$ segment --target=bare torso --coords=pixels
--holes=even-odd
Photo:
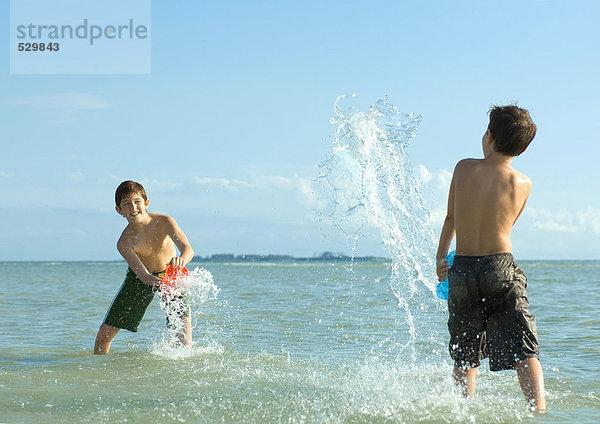
[[[458,255],[480,256],[513,251],[510,239],[511,229],[525,206],[531,187],[531,182],[529,178],[513,169],[510,165],[510,161],[499,161],[487,159],[467,159],[462,161],[457,165],[454,175],[454,221],[456,232],[456,251]]]
[[[141,261],[149,272],[154,273],[160,272],[164,270],[167,264],[176,254],[175,245],[168,233],[168,226],[166,220],[167,216],[151,213],[149,213],[150,221],[145,225],[136,227],[135,230],[129,225],[123,232],[120,241],[127,246],[131,247]]]

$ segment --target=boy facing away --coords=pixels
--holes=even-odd
[[[180,269],[191,261],[194,255],[193,250],[185,235],[172,217],[147,212],[149,202],[143,185],[133,181],[125,181],[117,188],[115,196],[116,211],[129,222],[117,242],[117,249],[129,265],[125,280],[113,302],[99,330],[95,341],[94,354],[108,354],[112,340],[121,328],[136,332],[146,310],[159,286],[167,264]],[[188,347],[191,343],[191,331],[190,308],[185,302],[184,297],[182,306],[178,313],[184,328],[178,335],[180,342]],[[175,246],[179,249],[181,255],[177,256]]]
[[[511,230],[524,208],[531,190],[531,181],[527,176],[518,172],[511,167],[512,160],[526,149],[535,136],[536,128],[527,110],[514,106],[503,106],[491,108],[489,125],[482,139],[484,159],[465,159],[456,164],[449,192],[447,215],[443,225],[436,257],[436,268],[439,281],[449,278],[449,315],[448,326],[450,334],[449,350],[455,365],[453,374],[455,381],[463,390],[464,396],[473,397],[475,392],[477,372],[482,358],[489,356],[491,371],[516,369],[521,388],[532,409],[541,412],[546,410],[543,375],[540,363],[535,318],[530,312],[526,289],[526,277],[514,261],[510,236]],[[456,254],[452,268],[445,261],[451,242],[456,234]]]

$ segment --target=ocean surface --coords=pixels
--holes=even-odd
[[[490,373],[486,362],[479,373],[477,398],[469,401],[459,397],[450,379],[452,366],[447,352],[446,305],[421,284],[402,308],[397,297],[402,281],[393,280],[390,264],[334,264],[328,263],[242,264],[192,263],[188,268],[203,267],[211,273],[214,283],[193,299],[193,348],[172,347],[158,299],[151,304],[137,334],[122,330],[114,339],[109,356],[92,355],[96,332],[127,271],[125,262],[0,262],[0,423],[341,423],[513,423],[598,423],[600,412],[600,261],[523,261],[519,264],[527,274],[531,309],[537,318],[549,412],[540,417],[529,413],[514,371]]]

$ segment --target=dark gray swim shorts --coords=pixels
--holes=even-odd
[[[449,350],[456,367],[469,369],[479,366],[481,359],[488,356],[490,360],[490,370],[496,371],[514,368],[514,363],[529,358],[539,358],[539,349],[535,318],[529,311],[529,304],[526,292],[526,278],[523,272],[516,264],[510,252],[486,256],[455,256],[453,265],[449,271],[449,296],[448,300],[449,314],[448,326],[450,334]]]
[[[111,326],[136,332],[147,308],[153,299],[156,290],[153,286],[143,283],[129,267],[125,279],[108,312],[105,318],[104,323]],[[182,306],[179,315],[189,317],[190,313],[189,299],[183,297]],[[164,271],[152,274],[160,278],[164,275]],[[167,324],[170,324],[167,316]]]

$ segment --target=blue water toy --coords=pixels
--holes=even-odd
[[[436,293],[439,298],[447,301],[448,299],[448,277],[446,277],[446,279],[438,284],[436,288]],[[453,264],[454,258],[456,251],[454,250],[449,253],[446,258],[446,262],[450,264],[451,267]]]

